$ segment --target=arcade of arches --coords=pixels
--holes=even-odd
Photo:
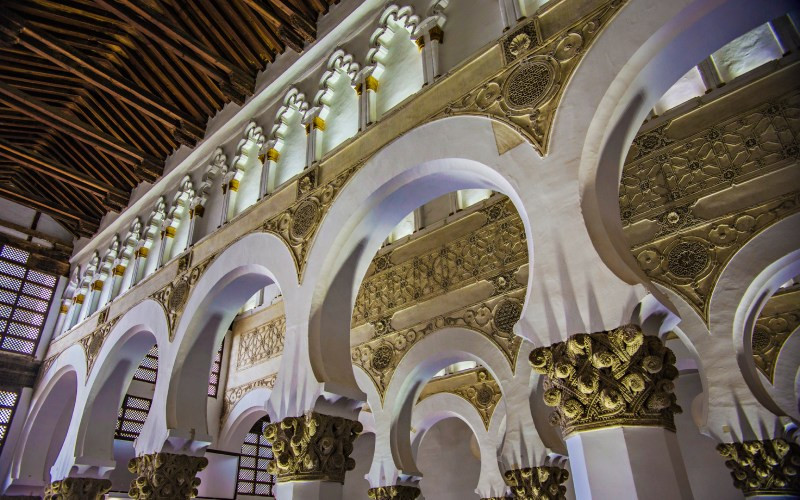
[[[76,240],[69,265],[49,292],[53,297],[26,355],[38,368],[15,388],[0,392],[1,498],[288,499],[663,499],[800,498],[800,154],[800,4],[790,0],[438,0],[306,2],[242,1],[270,13],[274,5],[326,4],[311,40],[277,56],[257,75],[252,95],[217,112],[196,144],[173,151],[160,178],[137,186],[124,210],[104,216],[93,236]],[[25,266],[9,242],[0,253],[0,294]],[[17,287],[7,318],[34,312],[29,289]],[[19,350],[23,320],[3,330],[2,350]],[[123,1],[97,2],[119,11]]]

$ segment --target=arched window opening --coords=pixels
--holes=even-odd
[[[304,121],[308,106],[304,94],[292,87],[288,92],[278,113],[270,135],[271,138],[266,156],[269,168],[266,192],[271,193],[284,183],[304,170],[307,165],[307,139]]]
[[[243,212],[249,207],[255,204],[260,197],[263,162],[261,152],[265,142],[263,131],[255,122],[250,122],[245,131],[245,138],[241,140],[238,146],[237,154],[232,161],[233,176],[228,185],[229,202],[228,209],[228,220]]]
[[[138,250],[138,273],[134,284],[139,282],[153,273],[158,268],[159,260],[159,252],[161,248],[162,232],[162,226],[166,216],[166,203],[162,196],[158,201],[147,223],[140,246]]]
[[[374,104],[375,115],[370,121],[377,120],[395,106],[422,88],[425,82],[421,49],[411,37],[420,19],[413,13],[413,9],[409,7],[400,8],[392,4],[382,15],[380,26],[372,35],[370,42],[373,46],[368,55],[368,60],[373,66],[368,69],[365,83],[367,91],[374,94]]]
[[[359,65],[353,61],[353,57],[342,50],[337,50],[331,56],[328,63],[328,68],[323,77],[320,85],[321,89],[315,98],[315,106],[319,107],[319,117],[323,130],[319,136],[314,161],[318,160],[348,139],[356,135],[359,128],[359,99],[354,87],[356,76],[359,70]],[[319,129],[319,124],[311,124]]]
[[[92,297],[92,306],[89,315],[104,307],[110,300],[113,286],[114,272],[120,247],[119,239],[115,238],[112,243],[103,259],[94,282],[92,286],[93,290]]]
[[[227,211],[225,205],[227,188],[225,184],[228,173],[227,157],[221,148],[217,148],[212,156],[201,183],[197,191],[197,195],[193,203],[194,219],[191,240],[193,244],[213,232],[223,223],[223,216],[227,216]]]
[[[163,254],[162,265],[179,255],[187,249],[192,227],[192,218],[190,212],[190,206],[195,194],[191,177],[185,176],[181,184],[180,190],[175,196],[167,220],[165,231],[164,249]]]
[[[136,265],[136,252],[141,238],[142,226],[141,222],[137,217],[132,224],[129,232],[124,241],[124,244],[118,258],[117,263],[113,271],[113,282],[111,296],[112,300],[126,291],[131,287]]]
[[[275,477],[267,471],[268,463],[274,459],[272,448],[269,442],[264,436],[264,431],[270,421],[268,416],[264,416],[254,424],[245,437],[239,458],[237,476],[237,495],[248,495],[269,497],[274,496]]]
[[[79,289],[75,301],[79,306],[79,312],[72,327],[84,320],[89,314],[93,292],[94,278],[100,263],[99,255],[96,251],[91,260],[88,264]]]

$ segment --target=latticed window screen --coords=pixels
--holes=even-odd
[[[0,393],[0,453],[2,451],[5,441],[16,407],[19,396],[19,392],[2,390]]]
[[[214,359],[210,376],[208,387],[208,396],[216,398],[218,393],[220,374],[224,343],[224,339]]]
[[[129,395],[126,395],[122,405],[118,413],[118,420],[115,432],[115,439],[130,440],[135,440],[139,435],[142,429],[150,408],[152,400]]]
[[[144,382],[155,383],[157,379],[158,359],[158,346],[154,345],[148,352],[135,373],[133,378]]]
[[[31,269],[26,266],[30,253],[4,244],[0,250],[0,349],[8,351],[32,355],[36,349],[53,295],[57,280],[54,276]]]
[[[256,423],[246,436],[242,446],[239,460],[237,480],[237,493],[258,496],[272,496],[276,477],[267,472],[267,465],[274,457],[271,445],[264,436],[264,429],[269,422],[269,417],[264,417]]]

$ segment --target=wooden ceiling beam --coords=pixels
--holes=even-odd
[[[239,67],[221,57],[211,48],[196,40],[182,30],[169,23],[165,23],[162,16],[148,8],[143,4],[124,0],[120,3],[107,0],[94,0],[97,4],[111,12],[128,23],[140,33],[157,42],[180,58],[186,61],[196,68],[206,73],[228,89],[247,96],[253,92],[255,81],[254,77],[248,74]]]
[[[125,207],[128,201],[128,193],[68,167],[56,164],[51,160],[37,153],[26,151],[0,139],[0,155],[44,174],[50,176],[75,187],[103,197],[108,208],[118,211]]]
[[[76,118],[69,116],[61,110],[52,107],[39,100],[4,83],[0,82],[0,102],[23,114],[39,121],[79,140],[124,162],[136,166],[137,179],[152,182],[158,178],[163,168],[163,160],[160,160],[97,129]]]
[[[90,61],[82,54],[40,30],[35,29],[23,19],[4,9],[0,11],[0,32],[41,57],[48,60],[90,84],[124,101],[136,109],[169,127],[178,141],[193,148],[203,137],[205,131],[203,126],[198,123],[190,116],[179,109],[166,103],[158,97],[122,76],[113,73]]]

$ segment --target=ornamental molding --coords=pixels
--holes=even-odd
[[[106,339],[120,318],[118,315],[117,317],[100,324],[94,331],[79,339],[78,342],[82,347],[85,353],[87,369],[86,374],[86,380],[88,380],[101,349]],[[54,355],[51,359],[54,361],[58,355]]]
[[[799,444],[779,438],[770,440],[758,440],[728,443],[722,443],[717,446],[717,451],[726,459],[725,464],[730,470],[736,488],[742,490],[746,497],[755,496],[770,496],[775,495],[783,498],[796,497],[800,496],[800,451]]]
[[[751,342],[754,360],[757,367],[770,381],[774,386],[774,377],[777,360],[784,345],[791,335],[800,325],[800,287],[788,290],[776,292],[767,302],[761,312],[756,322]]]
[[[406,485],[393,485],[389,486],[384,486],[368,489],[368,498],[375,500],[414,500],[421,494],[421,490],[418,487]]]
[[[502,38],[499,44],[505,66],[501,72],[462,97],[449,103],[437,117],[464,114],[485,116],[502,121],[528,139],[542,156],[547,154],[552,126],[559,103],[570,78],[588,49],[599,34],[625,2],[620,0],[612,0],[568,28],[557,33],[546,40],[541,39],[537,16]]]
[[[678,375],[673,352],[657,337],[644,335],[640,327],[633,325],[626,325],[607,332],[573,335],[566,341],[534,349],[529,356],[534,371],[545,376],[543,397],[546,405],[557,408],[550,416],[551,425],[560,425],[565,438],[576,432],[617,426],[656,426],[675,431],[673,414],[682,412],[674,394],[674,380]]]
[[[302,283],[303,275],[307,261],[309,249],[323,219],[335,198],[341,191],[347,182],[365,163],[367,159],[362,159],[354,165],[335,176],[331,181],[318,187],[318,167],[307,172],[297,181],[298,199],[283,211],[267,220],[258,230],[274,234],[283,240],[292,255],[298,276],[298,282]]]
[[[471,404],[481,417],[485,427],[488,431],[493,414],[502,397],[502,392],[498,384],[487,370],[483,368],[454,374],[429,381],[423,390],[418,402],[437,394],[448,393],[459,396]]]
[[[195,266],[191,267],[193,251],[189,251],[179,258],[177,275],[173,280],[150,297],[158,302],[164,310],[168,321],[169,333],[169,341],[173,341],[176,331],[176,327],[193,287],[216,257],[216,253]]]
[[[278,356],[283,352],[286,329],[286,321],[285,316],[280,316],[261,325],[255,328],[242,333],[239,338],[236,366],[237,370],[244,369],[264,361]]]
[[[353,442],[363,429],[361,422],[314,412],[310,412],[303,416],[297,417],[288,417],[280,421],[267,425],[263,434],[271,444],[275,459],[268,463],[268,472],[276,476],[279,482],[304,481],[332,481],[344,484],[345,473],[355,468],[355,460],[349,457],[353,450]]]
[[[263,388],[274,389],[275,382],[277,377],[277,373],[273,373],[257,380],[246,383],[238,386],[227,388],[224,395],[222,414],[220,422],[224,423],[237,403],[249,392],[258,388]]]
[[[99,500],[105,498],[105,494],[112,488],[112,482],[107,479],[85,478],[67,478],[49,484],[45,489],[44,496],[44,500]]]
[[[717,117],[709,114],[719,109],[727,95],[716,100],[691,113],[701,113],[689,122],[687,113],[639,134],[634,140],[623,169],[619,199],[621,219],[627,233],[635,232],[634,225],[655,224],[654,234],[646,241],[633,244],[631,250],[643,271],[653,280],[682,296],[708,323],[710,299],[722,270],[736,252],[765,228],[800,210],[800,191],[758,200],[743,208],[734,202],[727,213],[711,219],[704,218],[696,208],[704,197],[721,194],[727,189],[791,165],[800,159],[800,123],[792,117],[800,113],[800,91],[794,88],[788,92],[716,120],[712,125],[692,128],[693,123],[707,123]],[[763,83],[756,82],[744,90],[754,95]],[[772,82],[775,77],[769,76],[763,82]]]
[[[351,358],[353,363],[363,369],[371,379],[381,397],[382,402],[396,368],[412,346],[424,338],[442,329],[456,327],[469,329],[484,335],[504,354],[513,372],[522,339],[513,333],[513,326],[520,318],[524,296],[523,289],[469,306],[434,318],[409,328],[388,333],[351,348]]]
[[[512,202],[507,197],[500,197],[495,202],[436,231],[439,235],[446,230],[450,233],[456,233],[460,224],[466,227],[459,235],[430,250],[410,256],[409,248],[414,248],[415,239],[375,258],[360,286],[352,316],[352,324],[355,328],[368,322],[375,324],[377,332],[383,332],[382,327],[389,327],[389,319],[397,311],[414,306],[456,289],[484,280],[491,280],[497,294],[523,287],[513,276],[520,267],[528,263],[529,259],[524,225]],[[469,229],[478,217],[481,225],[476,230]]]
[[[569,477],[567,469],[555,466],[542,466],[538,467],[508,470],[504,474],[504,479],[511,489],[512,498],[520,500],[566,500],[566,488],[562,483],[566,482]]]
[[[201,480],[196,477],[197,472],[202,471],[208,464],[208,459],[204,457],[189,456],[180,454],[162,453],[156,453],[139,456],[130,460],[128,470],[137,476],[132,482],[128,493],[131,498],[142,500],[183,500],[197,497]]]

